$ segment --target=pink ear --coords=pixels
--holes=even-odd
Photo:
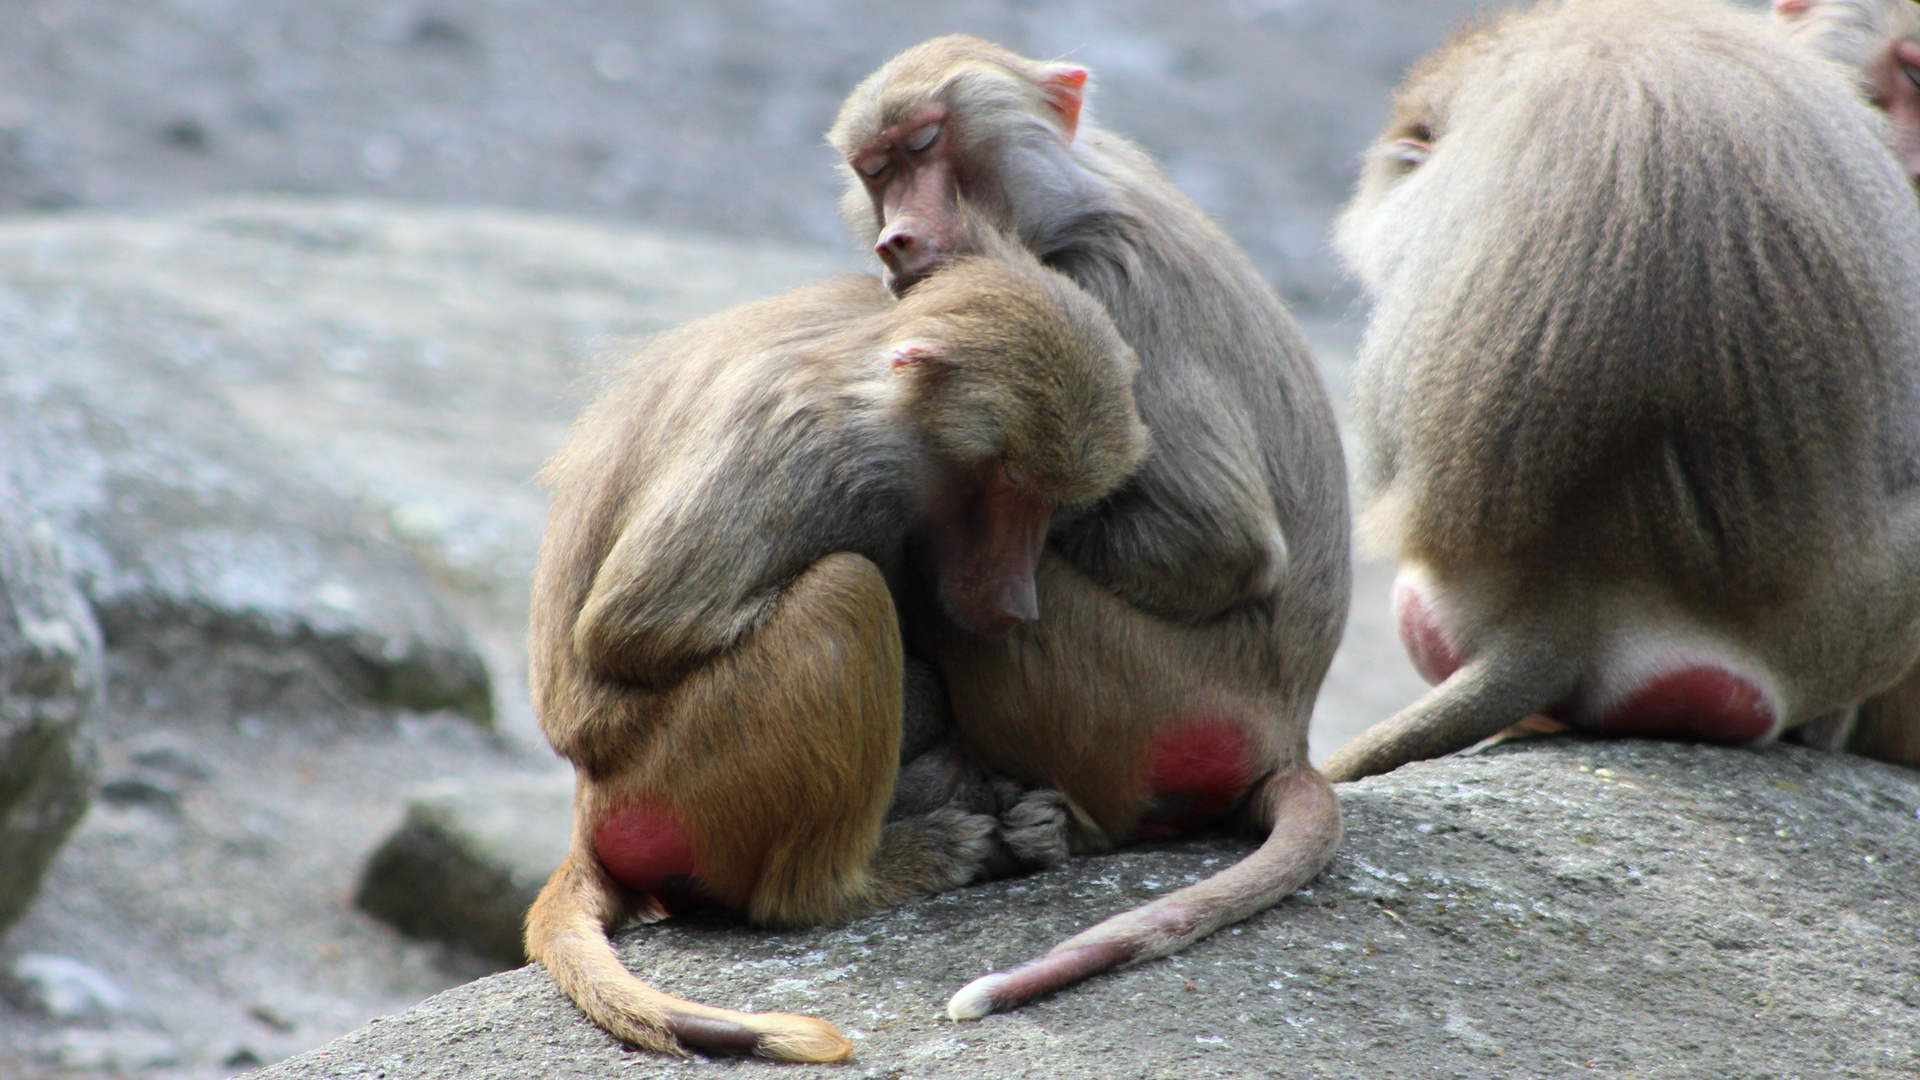
[[[1070,145],[1075,136],[1084,99],[1084,87],[1090,75],[1086,69],[1069,65],[1056,65],[1049,68],[1040,85],[1060,123],[1062,145]]]
[[[1813,0],[1772,0],[1772,10],[1779,15],[1793,17],[1802,15],[1808,12],[1813,5]]]
[[[916,339],[895,344],[888,350],[887,355],[891,368],[897,370],[921,363],[944,360],[949,354],[950,350],[945,343],[928,339]]]

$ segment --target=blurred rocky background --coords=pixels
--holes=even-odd
[[[1326,220],[1350,183],[1357,154],[1385,117],[1387,93],[1406,67],[1484,0],[1204,0],[1176,5],[1135,0],[954,0],[891,4],[852,0],[9,0],[0,4],[0,207],[22,209],[171,204],[215,194],[265,191],[375,196],[617,217],[762,241],[845,247],[833,200],[840,179],[821,135],[846,91],[888,55],[934,34],[970,31],[1031,55],[1069,57],[1096,70],[1095,116],[1152,148],[1181,188],[1221,219],[1292,303],[1338,308],[1349,294],[1325,247]]]
[[[217,1077],[281,1060],[471,978],[517,964],[518,915],[563,846],[569,776],[537,736],[523,686],[525,585],[546,507],[530,478],[593,388],[593,373],[647,336],[699,315],[868,262],[845,241],[834,208],[839,176],[821,135],[844,92],[890,54],[936,33],[968,31],[1096,70],[1095,115],[1158,154],[1176,182],[1225,223],[1306,322],[1337,400],[1344,397],[1359,311],[1324,242],[1329,220],[1406,64],[1435,45],[1476,0],[1200,0],[1192,3],[491,0],[0,0],[0,1077]],[[1833,887],[1851,906],[1794,934],[1735,934],[1650,892],[1605,916],[1669,929],[1677,951],[1775,949],[1742,986],[1777,1021],[1801,961],[1834,926],[1890,956],[1874,987],[1847,984],[1831,1008],[1910,1022],[1920,1003],[1910,900],[1920,892],[1912,774],[1795,758],[1729,764],[1710,753],[1658,769],[1753,771],[1710,786],[1730,836],[1695,861],[1727,888],[1704,905],[1762,904],[1788,919],[1806,891],[1739,892],[1797,868],[1776,851],[1730,859],[1745,814],[1794,829],[1814,811],[1781,801],[1795,769],[1833,769],[1882,839]],[[1420,692],[1386,619],[1387,568],[1362,562],[1349,634],[1315,716],[1315,758]],[[1517,1012],[1495,967],[1387,1035],[1297,1002],[1228,1016],[1324,1028],[1355,1048],[1363,1075],[1397,1075],[1379,1055],[1433,1028],[1473,1074],[1517,1042],[1487,1011]],[[1447,815],[1474,798],[1446,775],[1348,798],[1358,831],[1379,817],[1388,838],[1352,848],[1328,888],[1416,873],[1472,882],[1473,844],[1429,859],[1401,833],[1468,828]],[[1165,887],[1239,842],[1067,869],[1035,886],[1069,922]],[[885,1011],[922,1007],[876,1067],[932,1076],[967,1040],[925,1023],[945,993],[900,990],[880,963],[847,984],[855,997],[887,984]],[[1508,767],[1492,821],[1468,831],[1512,853],[1526,828],[1575,829],[1592,776],[1546,796]],[[1230,1075],[1262,1068],[1154,1026],[1110,1075]],[[1546,845],[1479,892],[1470,927],[1437,903],[1419,933],[1474,935],[1571,849]],[[514,1038],[591,1046],[561,1071],[655,1064],[597,1044],[524,977],[508,990],[549,1025]],[[1626,847],[1573,877],[1622,894],[1665,835],[1628,822],[1555,840],[1612,835]],[[460,1039],[461,1009],[440,1007],[444,1023],[399,1049],[361,1039],[343,1074]],[[733,971],[815,956],[812,938],[727,937]],[[1002,922],[1015,884],[959,893],[927,911]],[[1803,1075],[1872,1075],[1882,1043],[1832,1034],[1837,1056]],[[1644,983],[1600,981],[1564,998],[1563,1009],[1629,1008]],[[1355,992],[1367,997],[1458,957],[1407,953]],[[1274,967],[1272,933],[1220,939],[1232,964]],[[1353,948],[1338,912],[1299,931],[1331,956]],[[1022,916],[993,948],[1025,948],[1060,928]],[[1400,920],[1418,891],[1371,903]],[[1839,845],[1833,825],[1784,851]],[[1580,949],[1513,957],[1574,966]],[[1574,921],[1553,932],[1578,946],[1593,923]],[[306,1057],[299,1075],[331,1075],[327,1057]],[[1325,898],[1276,911],[1269,930]]]

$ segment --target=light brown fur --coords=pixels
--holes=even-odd
[[[1449,612],[1451,645],[1467,662],[1426,697],[1341,750],[1327,769],[1349,780],[1471,744],[1541,710],[1630,692],[1635,675],[1690,651],[1753,673],[1782,715],[1764,737],[1851,710],[1912,665],[1920,638],[1920,213],[1881,145],[1878,124],[1833,71],[1770,32],[1764,19],[1706,0],[1565,0],[1464,32],[1411,74],[1339,230],[1340,245],[1378,300],[1361,352],[1357,411],[1372,447],[1365,531]]]
[[[851,1046],[830,1026],[809,1018],[715,1010],[661,994],[623,970],[605,931],[672,898],[616,882],[606,860],[666,858],[607,852],[596,831],[647,810],[640,850],[683,836],[691,843],[693,892],[767,926],[826,924],[965,882],[982,868],[996,821],[953,805],[887,820],[902,746],[904,656],[894,594],[926,574],[966,613],[1000,615],[994,578],[923,563],[936,544],[921,534],[942,513],[992,517],[995,506],[967,500],[1012,476],[1034,487],[1039,510],[1102,496],[1137,466],[1147,442],[1129,390],[1136,362],[1097,304],[1016,247],[986,242],[998,257],[966,259],[932,276],[899,301],[868,277],[827,282],[689,326],[651,345],[588,410],[545,474],[555,502],[533,583],[531,688],[544,733],[579,769],[572,851],[529,913],[527,951],[596,1022],[635,1046],[676,1052],[683,1044],[801,1060],[838,1060]],[[1012,577],[1033,572],[1016,550]]]
[[[1165,178],[1141,149],[1083,119],[1084,69],[1023,58],[982,40],[956,36],[933,39],[894,58],[852,92],[829,136],[850,166],[843,211],[859,237],[875,247],[897,287],[966,249],[952,209],[963,198],[1006,218],[1032,252],[1100,299],[1142,362],[1135,393],[1157,445],[1139,472],[1101,504],[1056,518],[1038,576],[1040,619],[997,639],[973,636],[917,607],[908,612],[909,635],[943,671],[966,747],[995,770],[1064,795],[1081,849],[1124,843],[1167,811],[1148,781],[1155,744],[1199,716],[1237,727],[1253,760],[1240,815],[1269,838],[1240,868],[1098,926],[1018,972],[986,977],[957,994],[949,1013],[961,1018],[1004,1007],[1107,967],[1150,959],[1269,906],[1313,876],[1341,839],[1338,805],[1306,759],[1307,719],[1343,627],[1350,584],[1345,474],[1330,407],[1299,329],[1236,246]]]

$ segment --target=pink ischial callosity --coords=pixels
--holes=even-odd
[[[1417,672],[1429,683],[1436,685],[1444,681],[1462,666],[1464,659],[1452,644],[1428,600],[1416,586],[1403,582],[1395,584],[1393,605],[1399,637]]]
[[[642,803],[629,803],[616,808],[595,827],[592,846],[603,867],[613,878],[634,891],[661,899],[671,910],[675,898],[692,899],[699,891],[696,855],[691,835],[677,817],[663,807]]]
[[[1694,665],[1668,671],[1650,678],[1619,701],[1592,715],[1576,715],[1572,710],[1558,709],[1549,712],[1554,718],[1591,732],[1612,736],[1638,735],[1720,742],[1741,742],[1764,737],[1773,731],[1779,715],[1767,693],[1750,678],[1716,665]]]
[[[1546,710],[1547,716],[1578,729],[1608,736],[1636,735],[1720,742],[1741,742],[1764,737],[1774,731],[1780,713],[1774,702],[1755,680],[1728,667],[1711,663],[1695,663],[1639,678],[1632,689],[1599,709],[1575,699]],[[1448,628],[1428,596],[1417,585],[1403,581],[1395,585],[1393,605],[1399,637],[1419,675],[1435,686],[1451,677],[1470,658],[1450,640]]]
[[[1238,803],[1258,776],[1252,743],[1242,726],[1224,717],[1200,717],[1164,728],[1151,743],[1146,780],[1148,795],[1165,803],[1167,813],[1156,815],[1141,825],[1140,834],[1147,837],[1170,835],[1226,811]]]

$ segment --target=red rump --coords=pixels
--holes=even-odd
[[[1147,782],[1149,796],[1175,796],[1180,806],[1180,824],[1195,822],[1229,809],[1242,797],[1256,775],[1250,739],[1240,725],[1224,718],[1204,717],[1162,732],[1153,742]]]
[[[1745,741],[1770,734],[1776,721],[1775,710],[1763,690],[1747,678],[1719,667],[1704,666],[1683,668],[1655,677],[1587,726],[1608,735],[1642,735],[1725,742]]]
[[[1419,590],[1409,585],[1402,584],[1395,587],[1394,607],[1399,637],[1418,673],[1428,682],[1436,685],[1444,681],[1462,666],[1462,659],[1446,639],[1441,626]]]
[[[695,856],[691,836],[682,823],[663,807],[642,803],[623,804],[603,819],[594,830],[593,844],[596,855],[610,875],[629,888],[656,897],[665,893],[686,892],[695,874]]]

